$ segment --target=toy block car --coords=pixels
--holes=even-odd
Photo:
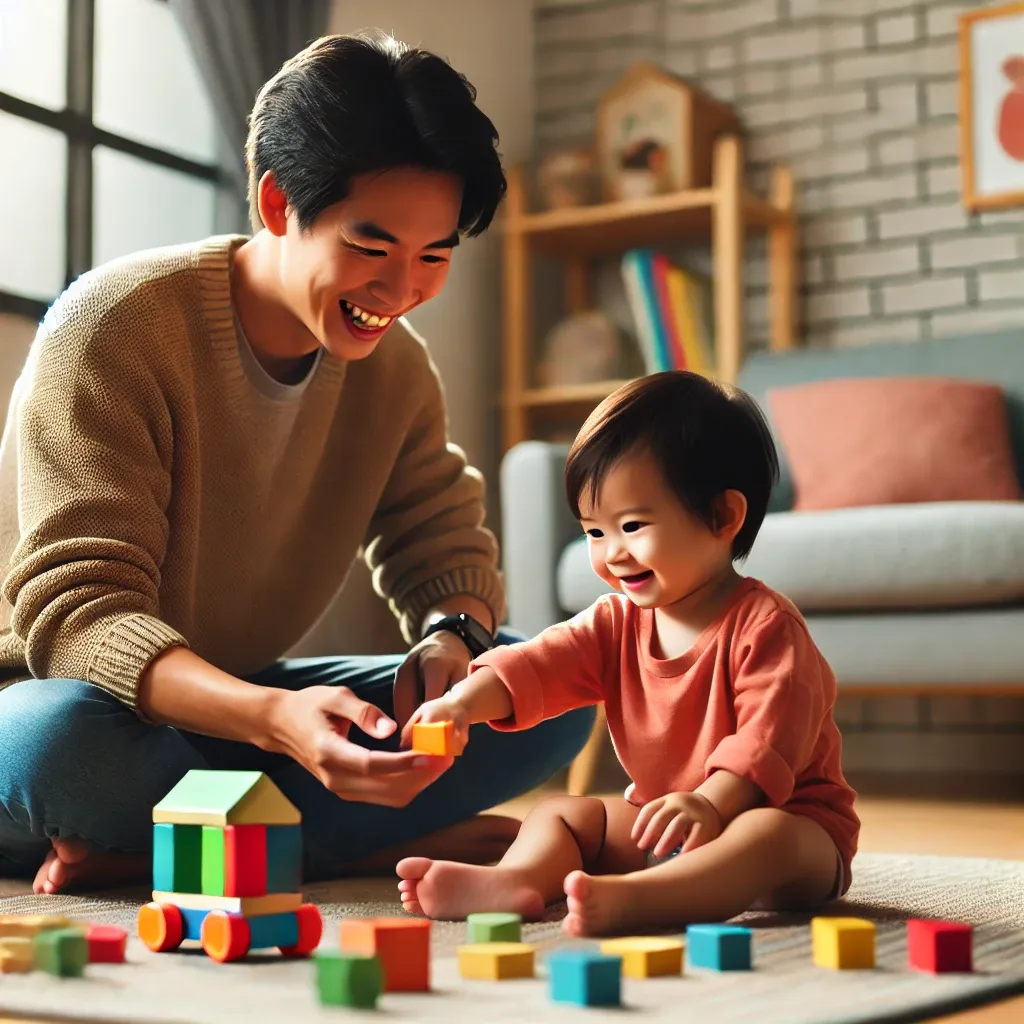
[[[198,940],[211,959],[225,961],[241,958],[252,949],[278,947],[285,956],[307,956],[319,946],[323,922],[316,906],[301,903],[301,819],[298,811],[269,778],[258,771],[190,770],[154,809],[153,901],[141,908],[138,918],[138,936],[155,953],[176,949],[185,939]]]

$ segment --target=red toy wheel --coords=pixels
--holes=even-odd
[[[295,914],[298,931],[298,940],[295,945],[286,947],[278,947],[283,955],[297,957],[310,955],[318,946],[322,936],[323,924],[319,909],[314,904],[303,904],[296,910]]]
[[[137,919],[137,931],[140,938],[151,951],[158,952],[170,951],[179,947],[184,934],[184,922],[181,912],[176,906],[151,902],[141,907]]]
[[[211,911],[203,920],[201,928],[201,941],[203,949],[211,959],[220,962],[225,962],[241,958],[249,951],[251,938],[250,926],[243,915],[220,911]]]

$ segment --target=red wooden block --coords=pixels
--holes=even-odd
[[[932,920],[914,919],[907,922],[908,963],[913,968],[934,973],[972,971],[972,925]]]
[[[267,895],[267,858],[266,825],[238,825],[225,827],[225,876],[224,895],[238,897]]]
[[[106,925],[91,925],[86,933],[90,963],[123,963],[125,959],[125,952],[127,937],[127,931],[121,927]]]

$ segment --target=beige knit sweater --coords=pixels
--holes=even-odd
[[[333,599],[362,545],[378,592],[388,600],[408,640],[415,639],[424,612],[447,595],[467,592],[487,602],[500,622],[505,608],[494,536],[483,527],[483,481],[449,442],[442,387],[423,343],[404,323],[396,323],[369,358],[346,365],[321,352],[301,384],[282,385],[264,372],[236,325],[230,293],[230,259],[244,237],[227,236],[119,259],[80,278],[47,313],[16,386],[0,451],[0,566],[5,567],[0,608],[0,682],[24,678],[75,678],[94,682],[134,707],[140,675],[153,657],[170,646],[184,644],[221,669],[242,676],[273,663],[301,638]]]

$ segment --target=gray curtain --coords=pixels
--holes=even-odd
[[[247,128],[246,122],[259,88],[292,56],[306,45],[326,32],[330,13],[331,0],[170,0],[170,4],[182,25],[209,93],[222,131],[234,158],[226,169],[239,178],[243,193],[245,180],[243,151]]]

